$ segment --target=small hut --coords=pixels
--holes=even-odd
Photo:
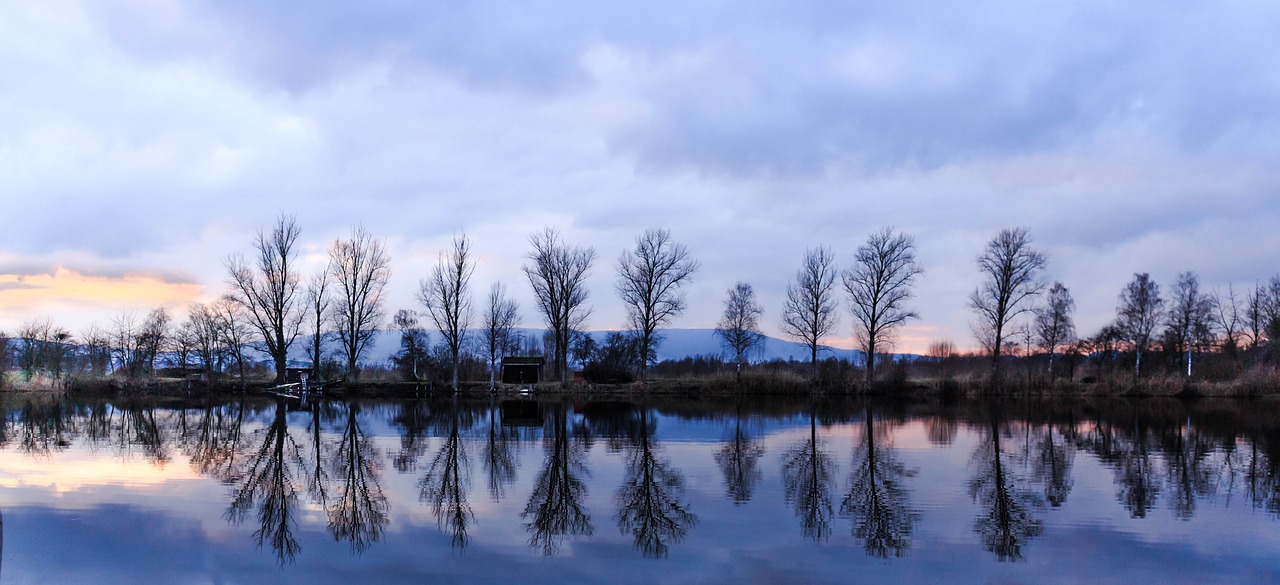
[[[501,365],[501,379],[504,384],[538,384],[541,380],[541,374],[545,360],[542,356],[513,356],[503,358]]]

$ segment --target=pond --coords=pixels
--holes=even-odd
[[[0,423],[1,583],[423,583],[733,583],[961,582],[966,583],[1271,583],[1280,581],[1280,408],[1273,402],[1142,400],[1013,400],[910,403],[829,398],[725,398],[694,400],[592,401],[439,398],[428,400],[344,402],[248,399],[208,404],[74,402],[9,396]]]

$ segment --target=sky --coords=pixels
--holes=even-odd
[[[46,315],[74,332],[129,311],[164,306],[176,314],[226,292],[226,256],[250,253],[253,236],[283,213],[297,216],[303,271],[321,270],[329,243],[360,225],[388,245],[393,266],[386,307],[417,309],[416,290],[454,234],[466,233],[480,257],[472,284],[478,295],[501,280],[521,303],[524,326],[540,324],[523,272],[530,234],[553,225],[569,244],[594,247],[599,256],[589,280],[592,330],[622,328],[626,313],[614,290],[617,258],[645,228],[667,228],[701,263],[675,328],[715,327],[727,289],[740,279],[753,285],[764,308],[763,330],[777,336],[784,291],[808,248],[828,245],[846,268],[869,233],[889,225],[914,236],[922,268],[913,305],[921,318],[899,333],[896,351],[923,351],[935,338],[973,347],[967,295],[981,283],[975,260],[985,243],[1003,228],[1024,227],[1048,258],[1046,277],[1063,282],[1075,297],[1079,332],[1093,333],[1113,318],[1119,291],[1139,271],[1168,287],[1181,271],[1195,271],[1207,290],[1245,289],[1280,272],[1280,36],[1280,5],[1272,2],[795,2],[365,2],[99,1],[0,2],[0,330]],[[851,345],[851,320],[845,310],[833,345]]]

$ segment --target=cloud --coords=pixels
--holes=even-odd
[[[1268,27],[1280,9],[1267,3],[1197,5],[1006,2],[851,5],[817,0],[779,5],[666,2],[619,6],[572,0],[512,4],[415,2],[273,4],[195,0],[95,3],[65,1],[12,7],[0,25],[0,66],[7,72],[0,109],[0,179],[6,252],[17,262],[70,267],[84,279],[100,274],[107,284],[149,271],[159,290],[221,291],[227,254],[249,252],[252,235],[282,211],[299,216],[307,270],[319,270],[327,244],[358,223],[389,242],[393,255],[392,305],[414,307],[413,291],[452,232],[468,231],[484,261],[476,282],[505,281],[528,309],[533,305],[519,269],[530,233],[553,224],[575,244],[596,246],[601,258],[591,278],[594,327],[620,326],[624,312],[612,293],[612,261],[646,227],[667,227],[703,261],[679,327],[713,326],[726,288],[740,278],[756,285],[772,333],[783,290],[806,248],[828,244],[845,264],[867,233],[889,224],[915,235],[926,271],[917,295],[922,328],[963,345],[969,337],[964,297],[978,283],[972,260],[986,240],[1004,227],[1025,226],[1050,257],[1050,274],[1076,291],[1082,320],[1099,325],[1114,308],[1114,295],[1133,271],[1201,271],[1207,288],[1266,277],[1275,247],[1268,225],[1280,219],[1279,176],[1272,168],[1280,150],[1280,41]],[[60,311],[70,297],[28,298],[23,311]],[[89,304],[132,303],[130,295],[106,295]]]

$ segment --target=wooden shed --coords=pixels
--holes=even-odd
[[[501,366],[501,379],[504,384],[538,384],[541,380],[541,374],[545,360],[542,356],[513,356],[503,358]]]

